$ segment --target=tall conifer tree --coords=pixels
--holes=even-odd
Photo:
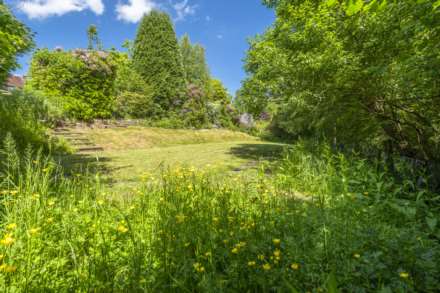
[[[172,22],[169,16],[163,12],[153,11],[143,17],[139,26],[134,46],[133,57],[133,63],[135,68],[152,88],[154,92],[154,100],[165,111],[174,109],[185,102],[181,100],[185,91],[185,79],[181,56],[176,36]]]

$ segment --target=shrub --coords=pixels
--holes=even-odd
[[[116,77],[116,61],[117,53],[111,52],[81,50],[77,50],[69,52],[61,51],[51,51],[45,49],[37,51],[34,55],[31,63],[29,84],[32,89],[40,91],[50,99],[53,104],[59,105],[68,117],[84,120],[90,120],[96,118],[107,118],[111,117],[114,107],[114,81]]]

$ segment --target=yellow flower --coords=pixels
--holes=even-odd
[[[102,200],[98,200],[97,203],[99,205],[104,205],[104,201]]]
[[[7,230],[12,230],[16,229],[17,225],[16,223],[13,223],[9,224],[6,226]]]
[[[246,246],[246,242],[239,242],[236,246],[239,248],[245,247]]]
[[[1,266],[0,264],[0,271],[8,273],[11,273],[16,271],[16,267],[15,266],[11,266],[6,264],[2,264]]]
[[[361,257],[360,254],[357,253],[353,254],[353,256],[354,258],[359,259]]]
[[[9,246],[13,244],[15,241],[15,240],[12,236],[11,234],[6,234],[2,240],[0,240],[0,243],[5,246]]]
[[[248,264],[249,267],[253,267],[256,266],[256,262],[254,261],[249,261]]]
[[[267,271],[270,270],[271,270],[271,265],[267,263],[262,266],[263,270]]]
[[[205,253],[205,257],[209,257],[213,254],[212,253],[208,251],[208,252]]]
[[[239,248],[235,247],[231,250],[232,253],[237,254],[239,253]]]
[[[36,235],[40,232],[41,228],[33,228],[28,231],[31,236],[35,236]]]
[[[18,194],[18,190],[13,190],[9,192],[11,195],[17,195]]]
[[[125,233],[128,232],[129,229],[123,225],[122,224],[117,227],[117,231],[121,233]]]
[[[37,200],[41,197],[40,196],[38,193],[34,193],[32,196],[32,199]]]
[[[281,253],[282,252],[278,249],[276,249],[273,253],[274,256],[276,257],[280,257]]]
[[[53,223],[54,222],[54,218],[52,217],[49,218],[45,221],[49,224]]]
[[[224,239],[223,242],[225,244],[227,244],[229,241],[230,240]]]
[[[48,206],[54,206],[55,204],[55,200],[51,200],[48,202]]]
[[[370,194],[368,192],[364,192],[364,195],[367,196]]]
[[[193,266],[196,271],[201,273],[205,271],[205,268],[201,265],[203,264],[196,262],[198,263],[194,263]]]
[[[300,266],[298,263],[292,263],[291,265],[291,269],[296,270],[298,270]]]
[[[258,258],[260,260],[264,260],[265,258],[265,256],[263,255],[258,255],[257,259]]]
[[[401,272],[400,275],[401,278],[405,279],[409,278],[409,273],[405,272]]]
[[[186,216],[182,214],[178,214],[180,215],[176,215],[176,220],[178,224],[179,222],[179,224],[184,222],[186,218]]]
[[[280,245],[281,241],[280,239],[273,239],[272,241],[274,245]]]

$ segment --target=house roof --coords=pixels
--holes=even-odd
[[[9,76],[6,82],[6,86],[9,87],[19,88],[23,88],[24,84],[24,78],[20,76],[16,76],[12,75],[10,76]]]

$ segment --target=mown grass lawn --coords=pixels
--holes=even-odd
[[[102,147],[103,151],[93,152],[79,152],[67,158],[67,165],[78,173],[84,173],[87,169],[94,173],[98,172],[105,184],[118,192],[135,187],[139,182],[142,175],[146,173],[157,174],[170,167],[179,166],[192,167],[196,169],[213,171],[219,174],[239,173],[244,176],[251,176],[261,162],[269,162],[281,156],[284,148],[283,144],[264,141],[241,132],[237,132],[226,130],[177,130],[141,127],[130,127],[128,128],[102,129],[76,129],[75,131],[95,145]]]

